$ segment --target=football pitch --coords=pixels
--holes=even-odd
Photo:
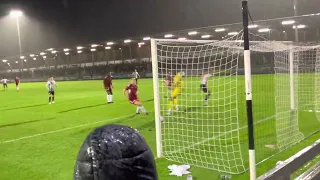
[[[79,149],[87,135],[95,128],[103,125],[113,123],[126,125],[137,129],[144,137],[156,156],[156,134],[155,136],[153,85],[151,79],[140,79],[139,84],[139,98],[145,107],[150,113],[148,116],[142,115],[135,115],[135,106],[131,105],[122,95],[123,88],[128,84],[130,80],[114,80],[114,104],[106,104],[106,94],[103,88],[102,81],[89,81],[57,82],[59,86],[56,90],[55,104],[48,105],[48,97],[45,82],[39,83],[22,83],[19,92],[16,91],[14,85],[10,83],[7,91],[0,91],[0,152],[1,180],[24,179],[68,180],[72,179],[75,160]],[[275,138],[274,122],[271,120],[256,126],[255,132],[261,132],[261,136],[256,136],[257,152],[257,159],[262,160],[274,153],[272,149],[265,148],[266,143],[273,143],[261,139],[271,139]],[[284,160],[320,138],[320,133],[316,133],[300,143],[283,152],[277,154],[257,167],[257,171],[259,175],[274,167],[277,161]],[[306,136],[319,128],[319,122],[315,118],[315,113],[301,112],[299,116],[301,132]],[[267,92],[275,92],[270,75],[261,75],[252,79],[261,78],[261,84],[257,85],[258,91],[257,95],[261,100],[274,99],[274,95]],[[274,113],[274,100],[254,103],[255,119],[262,120],[258,117],[271,117]],[[164,180],[186,179],[186,177],[179,177],[169,176],[168,165],[180,164],[161,158],[156,160],[158,171],[159,179]],[[221,173],[211,170],[191,166],[191,171],[194,179],[201,180],[219,179]],[[240,135],[244,161],[247,165],[247,135],[246,128]],[[248,172],[238,175],[233,175],[231,179],[248,179]],[[240,126],[245,125],[245,118],[241,118]],[[244,87],[241,79],[239,80],[239,89]],[[241,108],[241,112],[245,112],[245,100]],[[212,91],[225,91],[225,89],[215,89]],[[244,89],[238,92],[243,95]],[[197,142],[194,138],[191,143]],[[198,84],[195,84],[199,92]],[[177,155],[178,161],[181,156]]]

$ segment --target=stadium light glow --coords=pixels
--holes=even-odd
[[[180,38],[177,39],[180,40],[182,41],[188,39],[184,37],[180,37]]]
[[[46,49],[49,51],[53,51],[53,48],[48,48],[50,49]]]
[[[4,61],[4,63],[8,61],[9,60],[4,60],[6,59],[2,60],[3,63]]]
[[[187,33],[189,34],[187,35],[195,35],[199,33],[196,31],[192,31]]]
[[[269,28],[262,28],[264,29],[260,29],[257,31],[261,33],[268,32],[271,30]]]
[[[44,56],[43,55],[43,59],[46,59],[48,57]]]
[[[92,52],[96,51],[97,50],[93,48],[89,50],[91,51]]]
[[[40,53],[41,57],[42,56],[46,54],[43,52]]]
[[[295,21],[293,20],[285,20],[287,21],[282,21],[282,25],[290,25],[295,23]]]
[[[15,61],[16,65],[18,62],[19,61]]]
[[[296,27],[294,24],[293,29],[299,28],[297,29],[302,29],[306,27],[306,25],[303,25],[301,24],[297,26]]]
[[[80,50],[78,51],[76,52],[78,53],[82,53],[82,51]]]
[[[201,38],[206,39],[211,37],[211,35],[202,35]]]
[[[71,50],[67,48],[66,48],[65,47],[64,52],[67,52]]]
[[[24,56],[20,56],[20,59],[24,59],[26,57]]]
[[[35,55],[34,54],[30,54],[30,57],[34,57]]]
[[[237,35],[239,33],[237,32],[229,32],[228,35],[232,36],[233,35]]]
[[[36,58],[33,58],[33,60],[36,60]]]
[[[223,28],[219,28],[215,29],[215,32],[223,32],[227,29]]]
[[[286,33],[286,31],[283,31],[283,33]]]
[[[18,10],[12,10],[10,13],[11,18],[12,17],[17,17],[15,18],[20,17],[23,15],[22,11]]]
[[[172,38],[173,36],[173,34],[167,34],[163,37],[168,38]]]
[[[132,41],[130,39],[126,39],[125,41],[124,39],[124,43],[130,43]]]
[[[248,25],[248,27],[249,29],[256,28],[259,26],[255,24],[250,24],[252,25]]]
[[[10,63],[7,63],[8,66],[10,66]]]
[[[69,52],[66,52],[65,55],[69,55]]]
[[[91,47],[94,48],[98,46],[97,44],[92,44]]]
[[[84,48],[82,46],[78,46],[77,49],[78,50],[80,50]]]
[[[25,62],[27,62],[26,58],[24,61]]]
[[[143,42],[141,42],[137,44],[140,46],[146,44]]]
[[[144,37],[143,40],[150,40],[152,38],[148,37]]]
[[[58,52],[54,50],[50,52],[52,53],[53,54],[57,53]]]
[[[111,49],[111,47],[110,46],[106,46],[105,49]]]
[[[114,44],[113,42],[107,42],[107,45],[110,46]]]

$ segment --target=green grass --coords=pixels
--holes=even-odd
[[[1,180],[22,179],[36,179],[57,180],[72,179],[74,163],[79,149],[86,136],[95,128],[104,124],[115,123],[131,126],[138,129],[146,139],[152,150],[156,155],[156,147],[153,108],[153,91],[151,79],[139,80],[139,97],[147,110],[151,112],[149,116],[135,115],[135,106],[131,105],[122,95],[122,90],[129,80],[115,80],[114,99],[115,103],[110,105],[106,104],[105,92],[102,87],[102,81],[96,81],[58,82],[59,87],[56,91],[56,104],[48,105],[47,94],[44,83],[22,83],[20,92],[16,92],[13,84],[9,84],[9,91],[0,91],[0,168]],[[257,159],[260,161],[279,151],[265,148],[266,143],[275,144],[275,119],[271,116],[275,113],[273,78],[269,75],[263,76],[254,76],[258,83],[254,85],[254,93],[253,100],[258,99],[254,103],[254,116],[256,121],[268,117],[272,118],[257,125],[255,129],[257,150]],[[257,171],[259,175],[273,167],[277,161],[286,159],[296,152],[320,138],[320,134],[318,133],[289,149],[274,156],[257,167]],[[299,114],[299,125],[302,132],[305,136],[319,128],[319,121],[315,119],[315,114],[302,111]],[[243,85],[243,77],[238,78],[238,106],[240,127],[246,125],[245,104]],[[159,176],[161,180],[185,179],[185,177],[181,178],[169,176],[167,166],[176,163],[162,158],[156,160]],[[193,176],[200,180],[218,178],[221,173],[203,168],[192,166],[191,171]],[[247,133],[245,127],[240,132],[240,143],[243,156],[244,167],[248,167],[247,146]],[[188,115],[192,120],[201,114],[211,112],[201,107],[195,114],[182,112],[175,115],[171,121],[176,123],[178,119],[182,120]],[[195,99],[203,99],[197,80],[193,84],[188,84],[196,89],[187,89],[184,91],[200,95],[191,97]],[[216,97],[229,89],[225,86],[217,86],[211,89],[213,93],[212,97]],[[180,100],[183,108],[187,108],[190,104],[184,101],[189,97],[183,94]],[[248,179],[248,172],[238,175],[233,175],[232,179]],[[183,128],[187,129],[193,127],[195,131],[200,125],[188,120],[189,125]],[[223,98],[218,98],[209,103],[222,105]],[[196,137],[188,141],[190,144],[200,141]],[[209,149],[205,144],[196,147],[196,149]],[[215,79],[216,84],[222,84],[228,81]],[[189,152],[184,150],[178,153],[177,158]],[[214,134],[206,134],[198,135],[202,137],[209,137]],[[213,112],[208,118],[217,118]],[[200,106],[200,102],[190,106]],[[206,142],[211,145],[215,140]],[[212,152],[211,157],[218,155]],[[217,121],[221,126],[223,121]],[[162,99],[164,105],[166,99]],[[230,83],[229,88],[234,86]],[[182,133],[180,130],[175,133]],[[203,156],[208,155],[203,152]],[[221,158],[226,157],[221,154]]]

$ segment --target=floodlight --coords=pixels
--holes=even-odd
[[[248,27],[249,29],[256,28],[259,26],[255,24],[250,24],[252,25],[248,25]]]
[[[19,61],[15,61],[16,65],[18,62]]]
[[[143,42],[141,42],[137,44],[140,46],[146,44]]]
[[[124,39],[124,43],[130,43],[132,41],[129,39],[125,40]]]
[[[150,40],[152,38],[148,37],[144,37],[143,40]]]
[[[54,54],[58,52],[54,50],[55,51],[51,51],[52,54]]]
[[[290,25],[295,23],[295,21],[293,20],[285,20],[287,21],[282,21],[282,25]]]
[[[89,50],[92,51],[92,52],[97,50],[95,49],[92,48],[92,49]]]
[[[46,54],[43,52],[41,52],[40,55],[42,55],[42,56]]]
[[[34,57],[35,55],[34,54],[30,54],[30,57]]]
[[[77,49],[78,50],[80,50],[84,48],[82,46],[78,46]]]
[[[26,57],[24,56],[20,56],[20,59],[24,59]]]
[[[167,34],[163,37],[168,38],[172,38],[174,36],[171,34]]]
[[[222,32],[226,30],[225,28],[219,28],[215,29],[215,32]]]
[[[21,17],[23,15],[22,11],[18,10],[13,10],[10,12],[10,16],[13,17]]]
[[[65,55],[69,55],[69,52],[66,52]]]
[[[233,35],[237,35],[239,33],[237,32],[229,32],[228,35],[232,36]]]
[[[210,38],[212,36],[210,35],[202,35],[201,38],[206,39],[206,38]]]
[[[92,44],[91,47],[94,48],[98,46],[97,44]]]
[[[80,50],[78,51],[76,52],[78,53],[82,53],[82,51]]]
[[[26,58],[24,61],[25,62],[27,62]]]
[[[46,49],[49,51],[53,51],[53,48],[48,48],[50,49]]]
[[[111,49],[111,47],[110,46],[106,46],[105,49]]]
[[[4,60],[6,59],[2,60],[3,63],[4,61],[4,63],[8,61],[9,60]]]
[[[293,26],[293,29],[299,28],[297,29],[302,29],[306,27],[306,25],[301,24],[297,26]]]
[[[48,57],[44,56],[43,55],[43,59],[46,59]]]
[[[108,47],[109,46],[115,44],[112,42],[107,42]]]
[[[268,32],[271,30],[269,28],[262,28],[264,29],[260,29],[257,31],[261,33]]]
[[[33,60],[36,60],[36,58],[33,58]]]
[[[180,38],[177,39],[179,40],[183,40],[181,41],[188,39],[184,37],[180,37]]]
[[[65,47],[64,52],[67,52],[71,50],[67,48],[66,48]]]
[[[187,35],[195,35],[199,33],[196,31],[192,31],[187,33],[189,34]]]

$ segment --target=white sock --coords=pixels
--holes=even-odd
[[[109,95],[106,95],[106,98],[109,103]]]
[[[140,106],[141,111],[144,113],[146,113],[146,109],[142,106]]]
[[[140,109],[139,105],[138,107],[137,105],[136,112],[137,113],[139,113]]]
[[[113,102],[113,95],[110,95],[110,102]]]

